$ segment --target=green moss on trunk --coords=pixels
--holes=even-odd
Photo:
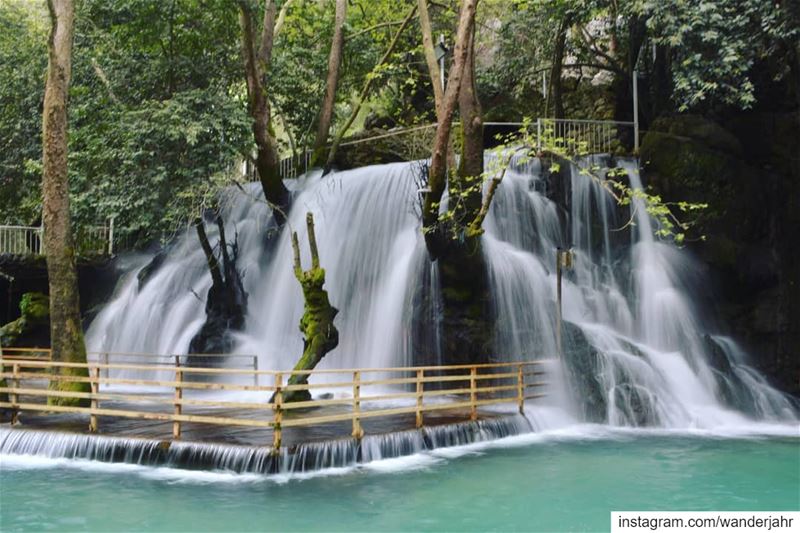
[[[298,238],[295,232],[292,237],[294,252],[294,267],[295,275],[301,285],[305,301],[304,312],[299,325],[304,338],[304,348],[302,356],[295,365],[294,370],[312,370],[326,354],[338,345],[338,331],[333,323],[338,310],[330,304],[327,291],[323,288],[325,281],[325,270],[320,267],[316,243],[312,213],[307,213],[308,233],[312,259],[312,268],[304,272],[301,265]],[[283,402],[289,402],[309,400],[311,396],[308,390],[283,392]],[[303,385],[308,383],[308,374],[293,374],[288,381],[288,385]]]

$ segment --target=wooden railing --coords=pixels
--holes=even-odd
[[[156,354],[140,352],[113,352],[109,351],[99,352],[91,351],[87,353],[87,360],[108,365],[113,362],[118,363],[143,363],[158,366],[174,366],[174,360],[188,362],[196,361],[205,362],[214,361],[229,367],[229,363],[243,361],[244,366],[233,366],[233,368],[251,368],[258,371],[258,356],[251,354],[223,354],[219,353],[203,354]],[[11,360],[18,359],[51,360],[51,348],[19,348],[15,347],[9,348],[0,346],[0,357]]]
[[[423,427],[425,414],[437,411],[476,420],[481,407],[503,404],[512,405],[522,413],[526,401],[543,396],[542,360],[534,361],[464,365],[293,371],[183,366],[179,356],[174,356],[172,368],[161,365],[93,362],[71,363],[2,355],[0,362],[0,407],[11,411],[13,424],[21,411],[89,414],[89,431],[98,431],[100,416],[172,422],[172,439],[180,439],[183,424],[194,423],[228,426],[246,426],[272,430],[273,452],[280,450],[283,429],[346,421],[350,423],[352,436],[359,439],[365,434],[361,423],[364,419],[413,414],[416,428]],[[203,391],[247,391],[262,397],[263,401],[230,401],[223,398],[202,398]],[[350,397],[341,394],[301,401],[284,402],[287,393],[301,391],[313,392],[322,389],[344,390]],[[91,391],[81,392],[50,388],[54,382],[87,383]],[[167,370],[173,373],[172,379],[147,379],[125,376],[124,372],[162,373]],[[142,403],[166,407],[160,411],[144,410],[139,407]],[[289,383],[291,376],[305,376],[308,383]],[[234,416],[223,416],[214,409],[234,410]],[[53,398],[63,400],[50,406],[47,400]],[[126,386],[134,390],[113,390],[117,386]],[[71,399],[76,405],[65,405]],[[153,393],[155,387],[164,392]]]

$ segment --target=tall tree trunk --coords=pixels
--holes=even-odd
[[[628,21],[627,29],[628,39],[628,45],[627,54],[623,61],[619,61],[625,68],[616,74],[612,86],[615,98],[614,119],[620,121],[633,121],[632,96],[632,77],[636,64],[641,46],[646,36],[646,30],[645,19],[638,17],[631,17]],[[630,128],[619,128],[618,135],[624,145],[632,148],[634,144],[633,133]]]
[[[571,14],[565,14],[559,25],[554,48],[550,76],[550,88],[548,101],[552,98],[554,113],[553,117],[557,119],[565,117],[563,102],[562,67],[565,53],[567,32],[571,23]]]
[[[432,31],[427,0],[418,0],[420,27],[422,35],[424,53],[433,89],[434,97],[434,104],[437,123],[442,120],[444,93],[444,89],[441,82],[441,72],[436,57],[433,41]],[[446,164],[449,169],[455,167],[455,153],[452,140],[447,145]]]
[[[468,40],[466,61],[459,93],[459,113],[461,118],[462,150],[458,171],[448,177],[449,209],[454,213],[450,227],[445,228],[446,238],[440,240],[437,264],[442,291],[442,334],[444,359],[449,363],[470,363],[486,361],[491,354],[494,326],[487,266],[482,248],[481,224],[485,215],[482,199],[484,160],[483,127],[481,107],[477,95],[474,78],[474,25]],[[497,184],[493,181],[485,206],[487,211]]]
[[[462,151],[458,173],[450,182],[451,198],[460,197],[461,201],[455,207],[455,219],[460,220],[465,227],[467,222],[475,219],[480,211],[482,200],[482,183],[484,167],[484,152],[482,110],[477,95],[474,76],[474,37],[475,29],[473,25],[469,40],[467,57],[459,94],[459,111],[461,119],[462,139]]]
[[[463,72],[466,64],[478,0],[463,0],[460,13],[453,61],[442,103],[442,111],[437,126],[430,166],[428,170],[428,190],[425,195],[422,208],[422,216],[423,230],[429,254],[435,259],[441,237],[437,226],[440,202],[445,189],[447,177],[447,155],[453,116],[458,100]]]
[[[86,351],[81,323],[75,249],[70,218],[67,158],[68,142],[67,111],[68,95],[71,73],[71,58],[73,39],[74,5],[72,0],[47,0],[52,25],[48,48],[48,65],[43,114],[43,207],[44,245],[49,279],[51,344],[53,361],[86,362]],[[89,383],[79,383],[52,381],[50,387],[58,390],[89,391]],[[52,404],[67,404],[86,403],[75,400],[54,397],[47,400]],[[62,368],[60,374],[88,375],[87,370]]]
[[[334,32],[329,56],[325,95],[323,100],[318,123],[316,135],[313,147],[312,166],[316,166],[323,156],[325,146],[329,133],[333,115],[341,64],[344,41],[344,27],[346,15],[347,0],[336,0],[334,23]]]
[[[260,39],[256,41],[254,18],[246,0],[239,0],[240,22],[242,33],[242,50],[244,61],[248,99],[248,109],[253,122],[252,129],[257,149],[256,167],[266,200],[273,207],[273,217],[279,225],[283,224],[290,202],[290,195],[280,176],[276,139],[272,130],[270,106],[267,91],[265,75],[270,63],[274,38],[276,10],[274,0],[266,0],[265,12]]]

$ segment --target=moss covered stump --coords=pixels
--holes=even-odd
[[[301,286],[305,300],[304,311],[299,326],[304,338],[304,347],[303,354],[294,367],[294,371],[314,369],[326,354],[338,345],[338,331],[333,323],[338,310],[330,304],[327,291],[323,288],[325,281],[325,271],[320,265],[314,229],[313,215],[309,212],[306,219],[312,263],[310,270],[303,270],[301,265],[299,243],[297,233],[293,233],[292,240],[294,255],[294,269],[295,275]],[[310,400],[311,396],[309,390],[296,390],[283,393],[283,402],[303,401]],[[304,385],[308,383],[308,374],[292,374],[288,381],[288,385]]]

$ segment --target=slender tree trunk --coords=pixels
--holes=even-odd
[[[567,32],[571,22],[571,16],[567,13],[559,24],[558,32],[556,37],[550,74],[550,87],[549,94],[552,98],[554,114],[553,117],[557,119],[564,118],[563,94],[562,75],[563,61],[565,53]]]
[[[200,244],[206,258],[207,265],[212,278],[212,284],[218,286],[224,286],[224,279],[220,268],[218,259],[214,253],[207,236],[202,218],[198,217],[194,222]],[[221,237],[220,241],[221,247],[224,247],[224,243]]]
[[[67,115],[68,92],[71,74],[71,58],[73,39],[74,6],[72,0],[47,0],[52,25],[49,41],[48,67],[43,112],[43,206],[44,246],[49,277],[51,344],[53,361],[86,362],[86,351],[81,323],[75,248],[71,229],[67,162],[68,138]],[[50,388],[62,390],[85,391],[89,389],[88,383],[77,383],[53,381]],[[72,404],[85,402],[61,398],[49,398],[50,404]],[[72,369],[62,368],[61,374],[88,375],[87,369]]]
[[[363,105],[363,103],[370,91],[375,77],[368,76],[357,99],[357,103],[344,125],[337,133],[334,139],[328,154],[325,170],[327,172],[332,168],[338,148],[344,136],[358,115]],[[387,62],[394,51],[401,35],[413,17],[417,7],[415,5],[408,13],[395,34],[389,46],[382,57],[373,69],[373,71]]]
[[[455,179],[451,179],[451,199],[454,193],[458,194],[462,199],[456,207],[455,218],[465,225],[476,218],[480,212],[482,200],[482,183],[484,167],[484,152],[482,110],[477,95],[474,77],[474,37],[475,29],[473,25],[469,40],[467,58],[459,94],[459,112],[461,117],[462,139],[462,151],[458,173]]]
[[[325,95],[322,104],[313,149],[312,166],[316,166],[322,157],[331,126],[335,103],[344,43],[344,27],[346,15],[347,0],[336,0],[334,24],[334,33],[329,56]]]
[[[437,121],[441,121],[442,105],[444,95],[444,91],[441,85],[441,74],[435,53],[430,19],[427,0],[418,0],[420,29],[422,34],[423,46],[424,53],[433,89],[436,115]]]
[[[253,121],[252,129],[257,150],[256,167],[266,200],[273,208],[273,217],[279,225],[283,224],[290,202],[290,195],[280,176],[277,144],[271,125],[271,116],[265,77],[265,73],[270,63],[274,37],[276,9],[274,0],[267,0],[260,40],[256,41],[253,15],[246,1],[242,0],[239,2],[240,12],[240,23],[242,31],[242,51],[244,60],[250,117]]]
[[[422,214],[423,229],[430,256],[435,259],[437,244],[439,239],[437,225],[440,202],[445,189],[447,177],[447,155],[453,116],[458,100],[463,72],[465,68],[478,0],[464,0],[460,12],[453,63],[442,103],[442,111],[438,124],[432,152],[431,162],[428,172],[428,190],[423,201]]]
[[[432,31],[427,0],[418,0],[420,27],[422,35],[424,53],[433,89],[434,97],[434,104],[437,122],[441,122],[443,110],[444,90],[441,83],[441,73],[436,57],[433,41]],[[447,147],[446,162],[447,168],[453,168],[455,165],[455,151],[451,139]]]

